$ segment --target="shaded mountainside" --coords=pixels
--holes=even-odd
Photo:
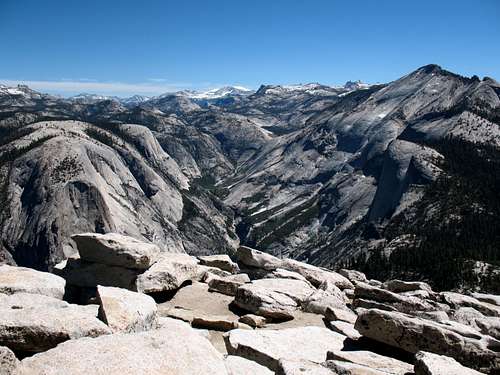
[[[113,99],[68,100],[37,93],[26,87],[0,90],[0,142],[2,215],[0,252],[11,261],[45,269],[75,251],[69,235],[72,231],[116,231],[157,242],[170,250],[193,253],[231,253],[239,241],[278,256],[289,257],[331,268],[353,261],[370,272],[367,254],[388,254],[398,246],[402,248],[419,247],[412,252],[419,261],[432,263],[433,252],[445,259],[457,255],[445,249],[455,246],[451,234],[460,229],[468,239],[479,216],[492,234],[499,224],[481,211],[457,212],[468,220],[443,220],[452,223],[448,229],[437,226],[451,211],[444,208],[457,203],[445,197],[470,193],[464,181],[480,181],[480,177],[453,169],[459,158],[449,148],[461,141],[465,150],[483,150],[477,157],[467,156],[472,169],[487,171],[496,161],[495,147],[500,145],[500,85],[491,78],[463,77],[429,64],[389,84],[368,86],[358,83],[336,88],[317,84],[286,86],[263,86],[257,91],[224,90],[207,94],[180,92],[127,103]],[[495,269],[499,250],[497,239],[478,231],[483,237],[474,244],[457,239],[463,247],[455,247],[459,258],[478,269]],[[436,269],[413,275],[434,281],[437,288],[464,286],[456,279],[448,286],[436,278]],[[418,272],[417,260],[404,260],[406,268],[397,275]],[[442,232],[451,239],[439,248],[425,245],[426,241],[440,244]],[[492,193],[480,201],[480,207],[492,207]],[[425,208],[433,198],[437,216],[429,215]],[[449,188],[449,194],[431,194],[436,187]],[[383,266],[386,273],[397,272],[389,266]],[[408,218],[411,212],[419,217]]]
[[[438,289],[450,289],[458,286],[464,288],[476,287],[498,293],[500,289],[500,192],[500,148],[496,146],[473,143],[459,139],[452,138],[436,141],[430,145],[444,155],[439,164],[443,171],[437,179],[425,187],[422,198],[392,217],[377,235],[383,238],[384,243],[372,249],[370,257],[362,256],[345,262],[365,271],[372,277],[379,276],[385,278],[397,277],[407,279],[417,276],[430,280]]]

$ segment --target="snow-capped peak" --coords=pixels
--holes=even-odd
[[[355,81],[348,81],[343,85],[344,89],[351,91],[362,89],[366,89],[370,87],[371,85],[363,82],[359,80]]]
[[[224,86],[224,87],[212,89],[204,92],[188,90],[178,92],[177,95],[184,96],[193,99],[202,99],[206,100],[211,99],[216,99],[228,96],[241,96],[253,94],[253,90],[240,86]]]

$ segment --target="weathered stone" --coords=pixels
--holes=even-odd
[[[457,293],[451,292],[441,292],[440,295],[447,304],[456,309],[463,307],[471,307],[477,310],[483,314],[487,316],[491,316],[500,317],[500,307],[495,305],[490,304],[485,302],[481,302],[475,298]]]
[[[383,287],[383,283],[381,281],[373,279],[369,279],[371,280],[368,280],[368,284],[372,286],[379,287],[377,288],[381,288]]]
[[[421,311],[416,311],[411,315],[425,319],[441,323],[450,320],[448,314],[444,311],[429,311],[425,312]]]
[[[145,332],[124,334],[115,334],[92,339],[85,338],[66,342],[49,351],[24,359],[21,364],[22,374],[67,375],[86,375],[90,374],[103,375],[144,374],[167,375],[178,375],[227,374],[222,355],[211,345],[209,341],[185,323],[175,320],[164,319],[162,323],[164,328]]]
[[[341,350],[344,344],[345,336],[339,334],[324,328],[308,326],[278,330],[255,330],[249,331],[236,329],[226,333],[225,337],[227,350],[231,354],[241,356],[255,361],[275,371],[279,368],[279,361],[282,359],[299,360],[306,360],[319,363],[325,360],[327,351],[332,350]]]
[[[361,298],[383,303],[389,303],[390,306],[402,312],[412,312],[416,310],[421,311],[434,311],[435,309],[431,304],[416,297],[411,297],[405,296],[383,289],[379,288],[363,283],[358,283],[355,289],[355,298],[357,299]]]
[[[315,291],[309,284],[299,280],[287,279],[263,279],[256,280],[251,283],[240,286],[237,291],[235,298],[235,304],[241,308],[256,314],[271,318],[284,319],[289,319],[293,317],[293,311],[297,309],[306,299],[310,295]]]
[[[225,331],[229,331],[238,328],[238,318],[225,315],[219,316],[215,315],[201,314],[193,314],[193,318],[191,323],[193,327],[214,330]]]
[[[211,277],[208,282],[209,290],[221,293],[232,296],[235,296],[238,288],[242,285],[251,281],[247,274],[238,274],[225,277],[219,277],[215,276]]]
[[[57,271],[57,274],[64,278],[68,284],[81,287],[96,287],[97,285],[112,286],[131,290],[135,290],[135,283],[137,276],[141,271],[117,266],[112,266],[104,264],[89,262],[79,259],[68,259],[64,268]]]
[[[247,324],[240,322],[237,323],[237,328],[240,329],[252,330],[255,329],[251,326]]]
[[[403,296],[412,297],[416,297],[418,298],[427,300],[428,299],[433,300],[434,296],[433,293],[423,290],[416,290],[412,291],[404,292],[397,293]]]
[[[301,280],[307,282],[308,282],[306,278],[300,274],[296,272],[291,271],[280,268],[279,268],[264,276],[266,277],[264,278],[271,278],[292,279]]]
[[[495,338],[500,339],[500,320],[496,317],[487,317],[482,314],[478,311],[471,307],[463,307],[453,312],[451,318],[455,321],[467,325],[477,330],[486,335],[489,335]]]
[[[111,333],[109,328],[96,317],[98,306],[81,306],[69,304],[56,298],[42,295],[20,293],[11,295],[0,295],[0,345],[6,346],[15,351],[38,352],[49,349],[67,340],[88,336],[93,337]]]
[[[257,328],[261,328],[265,326],[266,322],[266,318],[264,317],[252,314],[247,314],[240,317],[239,321],[252,327]]]
[[[416,354],[416,360],[414,368],[415,372],[415,375],[481,375],[482,373],[463,366],[453,358],[422,351],[421,351]]]
[[[232,316],[237,317],[235,314],[230,311],[229,306],[233,301],[233,297],[217,293],[208,292],[208,285],[200,282],[194,282],[190,285],[188,285],[178,290],[174,297],[168,301],[158,305],[159,314],[163,316],[165,312],[173,308],[180,308],[201,314],[218,315],[224,315],[228,314]]]
[[[332,371],[325,367],[320,364],[314,362],[302,360],[297,360],[283,359],[279,361],[279,367],[276,372],[277,375],[336,375]]]
[[[359,271],[355,270],[344,269],[340,269],[338,273],[350,280],[354,285],[358,282],[368,282],[368,281],[365,274]]]
[[[328,280],[341,289],[349,289],[354,287],[352,283],[345,277],[335,272],[322,269],[318,267],[291,259],[286,259],[282,261],[281,268],[291,271],[297,272],[303,276],[312,284],[318,288],[323,282]]]
[[[0,345],[0,375],[14,375],[18,374],[19,368],[20,363],[14,354],[9,348]]]
[[[181,307],[172,307],[170,308],[161,310],[162,319],[165,317],[181,320],[190,324],[191,324],[194,318],[195,312],[192,311]]]
[[[155,328],[157,324],[157,309],[155,301],[150,297],[144,294],[134,292],[119,288],[98,286],[97,289],[97,295],[100,306],[99,311],[99,317],[110,327],[113,332],[139,332]]]
[[[401,313],[372,309],[359,312],[355,327],[362,335],[398,348],[414,353],[421,350],[428,351],[453,357],[465,365],[477,368],[500,369],[500,357],[498,353],[500,346],[500,342],[484,337],[480,340],[476,338],[467,337],[462,335],[463,331],[453,327],[406,315]]]
[[[325,280],[316,291],[306,298],[306,299],[302,304],[302,308],[304,311],[324,315],[327,308],[347,309],[346,305],[347,299],[341,290],[330,280]]]
[[[344,289],[343,292],[346,297],[350,300],[352,300],[354,297],[354,289]]]
[[[198,265],[198,271],[201,276],[199,276],[199,280],[208,283],[209,280],[212,276],[225,277],[232,275],[232,273],[225,271],[215,267],[211,267],[203,265]]]
[[[419,291],[419,290],[423,291],[432,292],[432,289],[429,284],[425,283],[426,282],[414,281],[391,280],[384,283],[384,287],[389,290],[395,293],[399,293],[415,291]]]
[[[234,356],[230,355],[225,358],[225,364],[229,375],[272,375],[275,373],[263,366],[253,361],[244,358],[239,356]]]
[[[247,266],[254,267],[270,271],[274,270],[281,267],[282,260],[264,252],[244,246],[240,246],[237,251],[236,256],[239,262]]]
[[[71,237],[76,243],[81,259],[88,261],[116,266],[143,270],[147,269],[158,260],[161,253],[160,248],[154,244],[140,241],[134,238],[116,233],[98,234],[100,233],[84,233],[80,234],[76,234]]]
[[[335,360],[354,363],[360,365],[389,374],[400,375],[404,375],[412,372],[413,366],[405,362],[368,351],[359,350],[361,351],[331,351],[327,353],[327,360]]]
[[[357,318],[357,315],[349,309],[327,308],[324,314],[325,318],[326,319],[330,321],[334,321],[338,320],[354,324]]]
[[[234,274],[239,272],[239,268],[237,264],[231,260],[229,256],[225,254],[219,254],[217,255],[199,256],[200,264],[212,267],[215,267],[228,272]]]
[[[186,254],[178,254],[171,253],[166,254],[145,272],[137,277],[136,284],[137,291],[144,293],[151,293],[175,290],[179,288],[184,282],[198,279],[200,275],[196,258],[190,256]]]
[[[397,309],[391,305],[386,303],[378,302],[361,298],[355,298],[352,303],[352,307],[357,311],[359,309],[377,309],[389,311],[397,311]]]
[[[489,294],[481,293],[473,293],[470,295],[474,298],[475,298],[481,302],[484,302],[495,305],[500,306],[500,296],[498,295]]]
[[[8,294],[21,293],[39,294],[60,299],[64,296],[66,283],[64,279],[51,273],[38,271],[28,268],[5,265],[0,265],[0,293]]]
[[[353,324],[342,321],[329,321],[328,324],[329,328],[333,331],[341,334],[353,340],[358,340],[361,336],[359,332],[355,329]]]
[[[387,372],[384,372],[365,366],[350,362],[335,360],[327,360],[324,364],[327,368],[331,370],[334,374],[351,375],[387,375]]]

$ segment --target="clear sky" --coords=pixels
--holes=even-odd
[[[255,88],[264,83],[284,84],[313,82],[336,84],[359,79],[370,83],[391,81],[423,65],[435,63],[449,70],[468,76],[475,74],[500,79],[500,0],[494,0],[267,0],[78,0],[0,0],[0,83],[9,84],[24,82],[41,91],[67,95],[86,92],[127,96],[133,94],[154,94],[181,89],[204,89],[229,84]]]

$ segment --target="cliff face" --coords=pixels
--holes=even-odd
[[[222,249],[229,251],[236,244],[231,225],[222,225],[231,214],[217,209],[209,198],[192,202],[192,210],[199,210],[204,213],[187,219],[184,200],[190,187],[188,179],[183,173],[175,160],[162,149],[156,139],[148,129],[139,125],[121,125],[119,135],[87,123],[74,121],[50,121],[36,123],[24,128],[27,134],[4,145],[4,151],[11,150],[13,157],[1,165],[4,171],[2,209],[2,243],[17,263],[38,268],[49,267],[75,252],[70,235],[77,232],[117,232],[159,243],[167,252],[185,252],[185,239],[178,226],[182,220],[187,228],[193,220],[218,222],[214,240]],[[204,233],[203,245],[196,246],[197,230],[189,227],[189,250],[194,253],[209,253],[213,244],[212,232]]]

